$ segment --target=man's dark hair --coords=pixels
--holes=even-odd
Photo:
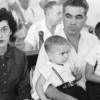
[[[85,16],[87,14],[89,7],[89,6],[86,0],[66,0],[63,4],[63,12],[65,12],[66,5],[67,6],[79,7],[83,7],[85,11],[84,14],[85,12]]]
[[[13,16],[11,12],[12,11],[9,11],[5,8],[1,8],[0,11],[0,22],[3,21],[7,21],[10,28],[12,32],[12,36],[11,34],[10,39],[12,41],[14,34],[17,30],[17,25],[16,21],[15,21]]]
[[[50,1],[45,5],[44,10],[45,16],[46,14],[49,9],[53,9],[51,8],[56,5],[60,5],[62,4],[55,1]]]
[[[100,22],[98,22],[95,27],[95,32],[96,36],[100,39]]]

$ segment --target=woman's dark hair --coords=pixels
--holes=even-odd
[[[9,11],[5,8],[1,8],[0,11],[0,22],[4,20],[7,21],[11,31],[12,31],[12,35],[10,37],[10,41],[14,41],[15,40],[14,35],[17,30],[17,24],[11,12],[12,11]]]

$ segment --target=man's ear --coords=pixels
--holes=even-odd
[[[85,20],[86,22],[88,17],[86,15]]]

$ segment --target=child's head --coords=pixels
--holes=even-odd
[[[47,39],[44,44],[44,47],[46,51],[51,62],[58,64],[63,64],[67,61],[69,50],[70,52],[70,46],[67,40],[67,39],[64,38],[60,36],[54,35],[56,36],[52,36]]]

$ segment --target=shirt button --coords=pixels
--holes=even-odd
[[[6,75],[6,73],[3,74]]]
[[[6,91],[5,89],[4,91]]]
[[[6,83],[6,82],[7,81],[3,82]]]
[[[3,58],[3,56],[0,57]]]
[[[4,66],[4,64],[1,65]]]

